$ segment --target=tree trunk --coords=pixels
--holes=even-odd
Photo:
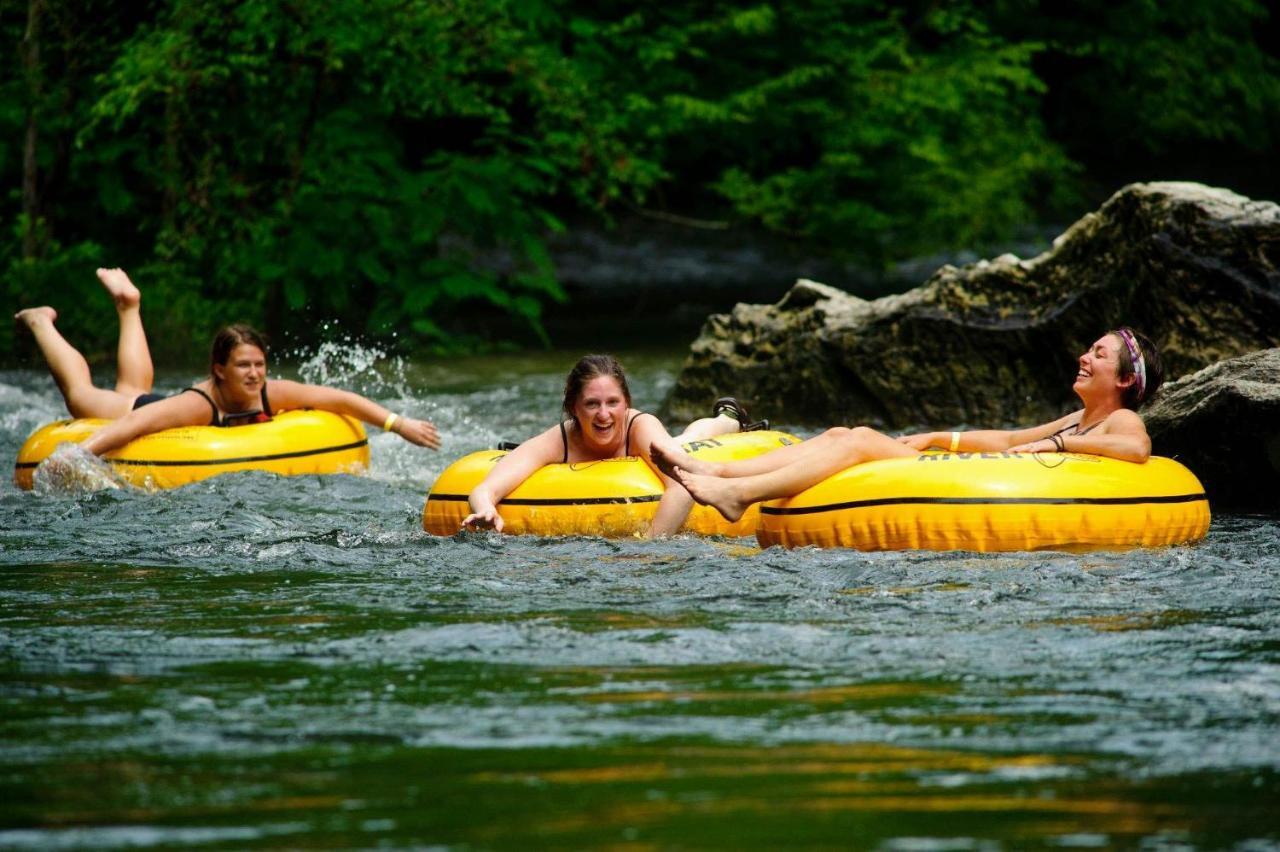
[[[39,250],[40,205],[37,156],[39,136],[38,129],[38,112],[41,95],[39,44],[38,32],[45,0],[29,0],[27,28],[21,45],[22,60],[27,93],[27,107],[23,149],[22,206],[23,221],[22,256],[27,260],[36,257]]]

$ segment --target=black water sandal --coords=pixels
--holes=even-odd
[[[715,400],[712,417],[719,417],[723,412],[734,418],[739,424],[739,431],[743,432],[769,430],[769,420],[763,420],[752,422],[748,413],[737,399],[730,397],[725,397]]]

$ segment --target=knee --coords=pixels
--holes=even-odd
[[[851,427],[837,427],[827,431],[833,440],[843,453],[853,456],[860,455],[874,436],[878,434],[875,430],[864,426]]]
[[[859,442],[864,441],[870,436],[876,434],[875,430],[865,426],[859,426],[855,427],[830,427],[824,434],[833,440],[837,440],[843,442]]]
[[[715,436],[729,430],[721,427],[712,418],[702,418],[691,423],[678,438],[679,443],[683,443]]]

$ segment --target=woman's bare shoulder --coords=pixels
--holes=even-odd
[[[1133,432],[1140,431],[1145,433],[1146,429],[1144,420],[1137,412],[1127,408],[1120,408],[1108,415],[1104,422],[1104,431],[1109,432]]]

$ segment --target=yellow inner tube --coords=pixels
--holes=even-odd
[[[148,434],[104,455],[116,473],[132,485],[147,488],[173,488],[233,471],[260,470],[286,475],[362,472],[369,464],[368,440],[362,424],[348,417],[324,411],[302,410],[277,413],[271,421],[227,428],[207,426],[181,427]],[[34,432],[21,447],[15,464],[14,481],[19,488],[31,489],[35,468],[63,442],[81,442],[110,420],[76,419],[51,423]]]
[[[543,466],[507,496],[498,507],[504,521],[504,531],[510,534],[628,536],[644,534],[653,517],[665,488],[661,479],[640,457],[629,457],[599,461]],[[500,451],[480,451],[457,460],[442,472],[429,492],[423,511],[423,528],[433,535],[453,535],[459,531],[462,520],[471,512],[466,497],[507,453]],[[726,435],[682,444],[684,451],[707,461],[724,461],[755,456],[801,440],[793,435],[775,431],[759,431]],[[754,506],[737,523],[728,523],[712,508],[695,506],[682,530],[706,535],[747,536],[755,533],[759,515]]]
[[[870,550],[926,549],[931,550],[1011,551],[1048,549],[1075,551],[1170,545],[1197,541],[1206,534],[1210,520],[1209,503],[1199,480],[1186,467],[1168,458],[1152,457],[1144,465],[1081,454],[927,453],[920,456],[871,462],[851,467],[793,497],[763,503],[757,537],[760,545],[843,547]]]

